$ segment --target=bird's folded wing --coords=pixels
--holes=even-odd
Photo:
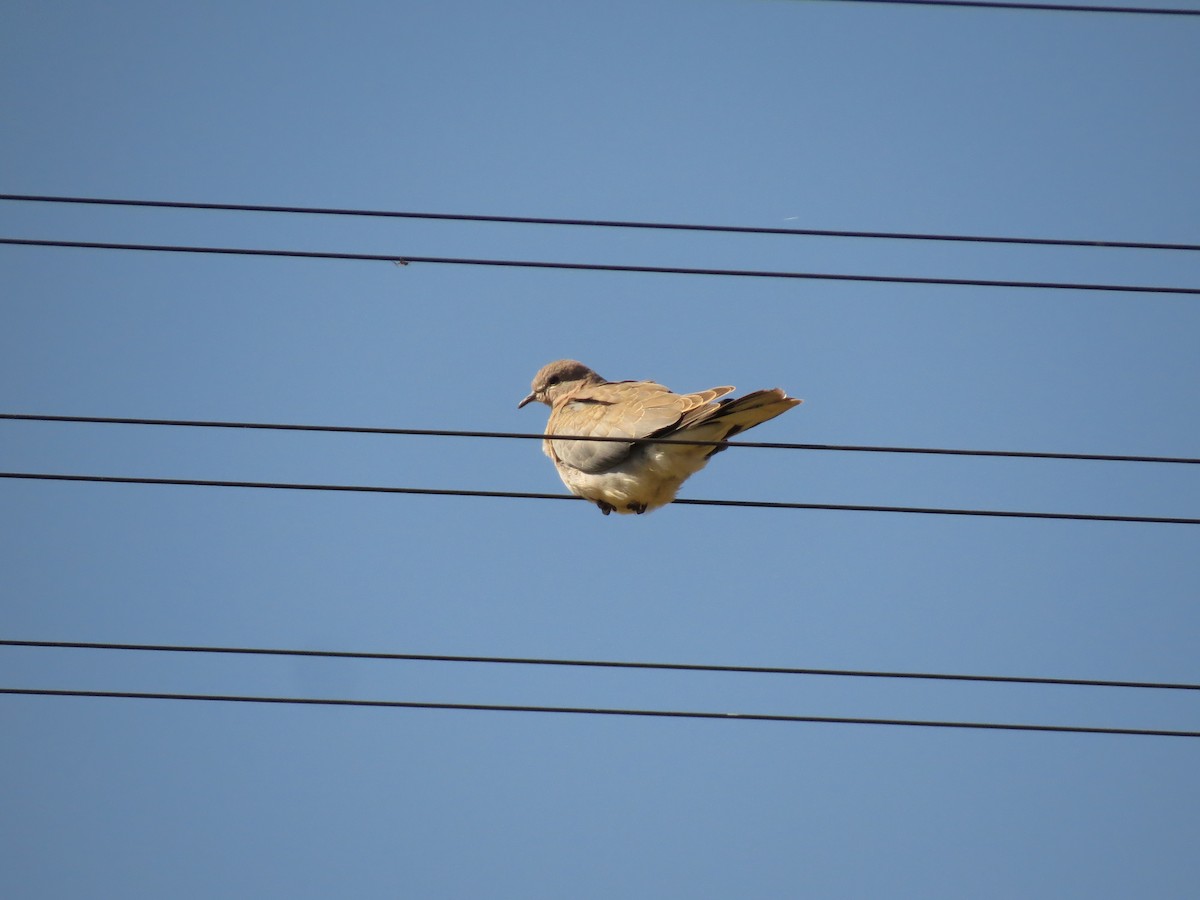
[[[716,399],[732,391],[733,387],[720,387],[691,394],[675,394],[653,381],[627,381],[587,386],[553,409],[547,428],[548,437],[556,434],[621,438],[645,438],[669,432],[690,412],[709,405]],[[631,453],[636,445],[627,442],[552,440],[550,444],[554,458],[576,469],[590,473],[600,472],[619,464]]]

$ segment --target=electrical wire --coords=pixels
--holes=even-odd
[[[1087,726],[821,716],[754,713],[589,707],[581,707],[322,698],[150,692],[20,688],[0,687],[0,694],[25,696],[160,700],[406,709],[563,714],[598,716],[647,717],[682,719],[702,719],[827,724],[845,724],[1010,731],[1198,738],[1200,731]]]
[[[1177,295],[1200,295],[1200,288],[1120,284],[956,278],[921,276],[877,275],[666,266],[453,257],[411,256],[400,254],[373,254],[369,253],[180,245],[56,240],[57,239],[0,238],[0,244],[18,246],[228,255],[263,257],[389,262],[403,266],[414,263],[493,267],[732,277],[900,284],[1114,292]]]
[[[569,494],[382,486],[193,479],[22,472],[0,472],[0,479],[14,479],[121,484],[132,484],[370,493],[440,496],[560,500],[577,501],[583,499]],[[685,505],[749,508],[871,512],[1057,520],[1119,522],[1147,524],[1200,525],[1200,518],[970,509],[768,501],[676,498],[671,503]]]
[[[861,239],[939,242],[963,242],[1115,249],[1142,249],[1176,251],[1200,251],[1200,244],[1103,240],[969,235],[751,226],[739,226],[618,220],[445,213],[278,205],[101,198],[89,197],[16,194],[0,194],[0,200],[29,202],[216,211],[259,212],[306,215],[386,218],[629,229],[670,230],[720,233],[806,236]]]
[[[1022,676],[1009,676],[792,667],[593,660],[551,658],[318,650],[158,644],[0,639],[0,645],[19,648],[105,650],[129,652],[154,652],[275,656],[279,657],[431,662],[534,666],[599,668],[671,671],[926,680],[963,682],[1195,691],[1200,691],[1200,684],[1188,683]]]
[[[1029,451],[1014,451],[779,442],[711,441],[653,438],[618,438],[589,435],[559,435],[558,440],[667,444],[789,450],[863,452],[1090,461],[1104,461],[1185,464],[1200,464],[1200,458],[1158,456]],[[545,440],[546,434],[540,433],[437,429],[424,429],[267,423],[171,419],[0,413],[0,421],[31,421],[38,422],[192,427],[407,436],[460,437],[491,439],[522,439]]]
[[[1183,10],[1177,7],[1155,6],[1105,6],[1094,4],[1042,4],[1042,2],[1026,2],[1019,0],[1008,2],[1001,0],[841,0],[855,4],[897,4],[903,6],[956,6],[974,8],[981,10],[1016,10],[1028,12],[1108,12],[1126,14],[1144,13],[1148,16],[1200,16],[1200,10]]]
[[[953,7],[995,9],[1005,9],[1021,11],[1042,11],[1096,13],[1141,14],[1176,16],[1199,16],[1200,11],[1178,8],[1123,6],[1112,6],[1089,4],[1030,2],[1023,0],[1014,0],[1010,3],[1003,0],[840,0],[840,2]]]

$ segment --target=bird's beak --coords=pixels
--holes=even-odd
[[[518,409],[522,408],[526,405],[535,400],[536,398],[534,393],[530,393],[530,394],[520,401],[518,405]]]

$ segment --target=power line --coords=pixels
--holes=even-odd
[[[1089,461],[1108,461],[1183,464],[1200,464],[1200,458],[1156,456],[1030,451],[1017,451],[773,442],[728,441],[724,442],[653,438],[626,438],[562,435],[555,438],[561,440],[631,443],[672,443],[685,445],[819,451],[868,452]],[[0,413],[0,420],[66,423],[166,426],[384,435],[544,440],[546,435],[542,433],[317,425],[171,419]]]
[[[1123,6],[1112,6],[1089,4],[1026,2],[1019,0],[1008,2],[1001,0],[842,0],[840,2],[932,6],[996,9],[1004,9],[1022,11],[1042,11],[1160,15],[1177,16],[1199,16],[1200,11],[1178,8]]]
[[[263,257],[389,262],[399,265],[417,263],[471,266],[707,276],[929,285],[1166,294],[1173,295],[1200,295],[1200,288],[1117,284],[955,278],[920,276],[873,275],[739,269],[568,262],[457,257],[440,257],[346,252],[104,242],[17,238],[0,238],[0,244],[19,246],[229,255]]]
[[[403,653],[360,651],[343,651],[158,644],[0,639],[0,646],[48,649],[71,649],[242,655],[370,660],[599,668],[674,671],[926,680],[963,682],[1200,691],[1200,684],[1186,683],[1021,676],[1006,676],[793,667],[589,660],[551,658]]]
[[[31,202],[218,211],[279,213],[287,214],[388,218],[491,223],[683,231],[912,241],[985,243],[1118,249],[1143,249],[1177,251],[1200,251],[1200,244],[973,235],[747,226],[594,219],[472,214],[253,204],[149,200],[18,194],[0,194],[0,200]]]
[[[218,480],[17,472],[0,472],[0,479],[19,479],[76,482],[292,490],[520,499],[581,500],[573,495],[529,492],[420,488],[410,487]],[[1200,518],[968,509],[767,501],[676,498],[672,503],[683,505],[776,509],[871,512],[1084,521],[1096,521],[1151,524],[1200,525]]]
[[[51,697],[166,700],[377,708],[529,713],[688,719],[702,719],[827,724],[845,724],[1064,733],[1198,738],[1200,731],[1084,726],[847,717],[725,712],[495,704],[295,697],[56,689],[41,689],[0,687],[0,694]]]

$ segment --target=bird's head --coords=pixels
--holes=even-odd
[[[520,408],[535,400],[553,408],[558,399],[573,392],[583,385],[604,383],[604,379],[599,376],[592,370],[578,361],[565,359],[551,362],[538,371],[531,384],[532,390],[517,406]]]

